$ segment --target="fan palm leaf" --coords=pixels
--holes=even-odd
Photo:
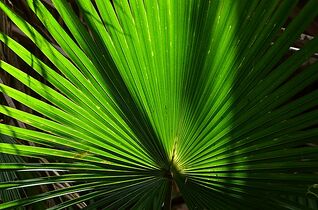
[[[317,15],[318,1],[310,0],[287,26],[285,32],[281,30],[290,14],[297,4],[295,0],[285,1],[215,1],[143,0],[129,1],[115,0],[77,1],[77,6],[84,19],[83,21],[66,0],[51,0],[64,24],[61,24],[49,8],[39,0],[26,0],[27,4],[55,41],[59,48],[33,26],[14,12],[1,0],[0,8],[50,61],[45,61],[10,36],[0,32],[0,40],[50,84],[45,84],[23,71],[4,61],[0,61],[0,67],[36,93],[39,97],[29,95],[4,84],[0,84],[1,92],[34,110],[33,114],[4,105],[0,105],[0,112],[34,128],[28,129],[0,123],[0,133],[35,143],[33,146],[0,142],[0,152],[34,158],[46,157],[51,163],[0,163],[0,171],[60,171],[59,175],[17,180],[0,184],[0,188],[7,191],[57,183],[71,183],[69,187],[55,190],[0,204],[0,209],[16,208],[79,192],[79,197],[57,204],[49,209],[61,209],[70,208],[78,203],[87,202],[87,209],[170,209],[172,193],[181,193],[190,209],[317,209],[315,189],[317,184],[318,148],[315,144],[318,136],[318,91],[314,83],[318,81],[318,62],[304,65],[307,60],[318,51],[318,39],[309,40],[299,51],[287,56],[289,49]]]
[[[21,192],[20,192],[17,190],[13,190],[11,191],[4,191],[0,192],[0,198],[1,202],[5,202],[18,199],[21,199]],[[18,180],[19,178],[16,172],[8,171],[0,174],[0,179],[2,184],[3,183]],[[10,162],[20,163],[24,162],[22,158],[15,156],[5,154],[1,154],[0,157],[1,163]],[[2,135],[0,136],[2,144],[3,143],[10,143],[12,144],[17,143],[13,138],[6,136]]]

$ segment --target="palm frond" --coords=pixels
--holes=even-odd
[[[15,200],[21,199],[23,192],[22,192],[18,190],[13,190],[11,191],[1,191],[0,193],[0,197],[1,203],[10,201]],[[12,171],[5,171],[7,172],[0,173],[0,179],[1,183],[5,183],[14,181],[19,179],[18,174]],[[6,154],[0,154],[0,161],[2,164],[5,163],[15,162],[18,163],[22,163],[24,162],[23,159],[17,156],[14,156]],[[2,135],[0,136],[1,142],[3,142],[12,144],[16,144],[17,143],[14,139],[4,135]]]
[[[49,60],[43,60],[33,51],[24,47],[13,37],[0,32],[0,40],[49,83],[44,83],[27,73],[2,60],[0,66],[5,71],[37,94],[31,95],[0,83],[0,91],[35,111],[30,113],[1,104],[0,112],[32,127],[28,129],[0,123],[0,133],[35,143],[34,146],[0,143],[0,153],[36,158],[46,157],[51,163],[34,163],[8,162],[0,164],[0,171],[60,171],[56,176],[22,179],[0,184],[0,188],[8,191],[58,183],[70,183],[69,187],[38,194],[0,204],[0,209],[16,208],[75,193],[82,195],[60,203],[49,209],[64,209],[86,201],[88,209],[170,209],[172,191],[180,191],[190,209],[317,209],[317,198],[312,191],[318,182],[317,174],[318,100],[318,62],[305,64],[308,59],[318,51],[318,38],[311,39],[298,51],[290,53],[289,49],[317,16],[318,1],[310,0],[290,22],[286,22],[298,2],[293,0],[241,1],[169,0],[162,1],[150,0],[125,1],[121,0],[76,1],[76,10],[65,0],[52,0],[57,16],[51,5],[44,4],[39,0],[25,1],[56,44],[30,23],[17,14],[1,0],[0,8]]]

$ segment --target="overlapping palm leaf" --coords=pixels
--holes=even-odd
[[[21,199],[23,192],[20,191],[16,189],[16,190],[5,191],[1,191],[0,194],[0,198],[1,202],[6,202],[8,201]],[[13,181],[15,181],[19,179],[17,173],[10,171],[6,171],[8,172],[2,172],[0,175],[0,179],[2,184],[3,183]],[[20,157],[15,156],[6,154],[0,154],[0,162],[3,163],[7,162],[8,163],[13,162],[18,163],[22,163],[24,162],[22,158]],[[4,135],[0,135],[1,142],[4,143],[8,143],[13,144],[18,143],[12,138]]]
[[[283,1],[269,0],[265,1],[151,0],[115,0],[77,1],[78,7],[84,17],[84,24],[66,0],[52,0],[53,4],[67,27],[63,27],[40,0],[27,0],[28,4],[63,51],[58,49],[30,24],[14,13],[1,0],[0,7],[17,26],[51,62],[45,63],[9,36],[1,33],[0,40],[51,84],[46,85],[4,61],[0,63],[0,67],[46,100],[40,100],[0,83],[0,88],[3,93],[34,110],[37,115],[1,105],[0,112],[36,128],[30,130],[0,123],[0,133],[36,143],[36,146],[0,143],[0,151],[4,153],[37,158],[44,157],[52,163],[1,163],[0,168],[4,171],[12,170],[44,171],[56,170],[61,172],[60,176],[45,177],[1,183],[0,188],[8,190],[57,183],[71,183],[70,187],[56,190],[1,204],[0,209],[14,208],[77,192],[82,196],[55,206],[49,209],[63,209],[86,201],[89,209],[154,209],[169,208],[172,186],[181,193],[190,209],[293,209],[318,208],[313,191],[317,185],[318,149],[316,145],[318,134],[318,91],[314,84],[318,79],[318,63],[303,65],[318,49],[318,38],[311,40],[300,50],[286,58],[286,54],[295,41],[317,15],[318,1],[310,0],[299,14],[288,24],[284,33],[280,30],[297,3],[293,0]],[[297,202],[298,197],[306,202]]]

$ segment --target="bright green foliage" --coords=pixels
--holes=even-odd
[[[21,199],[22,196],[20,195],[21,193],[16,189],[14,190],[12,190],[0,191],[0,198],[1,202],[5,202],[16,199]],[[12,181],[18,180],[19,179],[18,174],[12,171],[7,171],[5,172],[0,173],[0,182],[2,183],[6,183]],[[7,162],[8,163],[13,162],[18,163],[22,163],[24,162],[22,158],[21,157],[5,154],[0,154],[0,162],[3,163]],[[0,139],[2,143],[8,143],[12,144],[17,143],[13,138],[3,135],[0,135]]]
[[[87,209],[159,209],[163,206],[168,209],[172,182],[176,184],[190,209],[314,209],[318,207],[314,195],[308,192],[318,181],[318,146],[303,146],[318,141],[318,90],[306,88],[318,81],[318,62],[298,70],[301,65],[318,50],[318,39],[313,39],[287,59],[283,59],[289,48],[317,15],[318,0],[311,0],[292,21],[282,34],[280,30],[298,1],[291,0],[241,0],[235,1],[183,0],[78,0],[77,4],[84,17],[86,25],[79,19],[66,0],[52,0],[68,29],[62,27],[40,0],[27,0],[28,4],[64,52],[59,51],[40,33],[23,19],[16,15],[0,0],[0,7],[8,16],[35,44],[52,63],[46,64],[10,37],[0,33],[0,40],[5,44],[51,84],[47,86],[4,61],[0,62],[0,67],[44,98],[45,102],[2,84],[0,88],[2,92],[36,111],[38,116],[2,105],[0,112],[32,126],[38,130],[29,130],[0,123],[0,133],[36,143],[34,146],[0,143],[0,151],[4,153],[37,158],[44,157],[53,162],[49,163],[1,163],[1,171],[16,170],[40,171],[51,170],[62,171],[59,176],[44,177],[1,183],[0,188],[8,190],[57,183],[71,183],[70,187],[56,190],[1,204],[0,209],[14,208],[77,192],[82,196],[66,201],[49,209],[63,209],[82,202],[89,204]]]

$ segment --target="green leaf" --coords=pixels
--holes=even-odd
[[[296,53],[289,50],[318,15],[318,0],[310,0],[301,8],[296,0],[285,1],[267,0],[214,1],[198,0],[181,1],[173,0],[112,0],[80,1],[52,0],[52,7],[40,0],[27,0],[26,4],[38,19],[30,24],[15,12],[16,2],[10,6],[4,1],[0,1],[0,8],[40,51],[23,47],[29,45],[18,38],[0,32],[0,41],[14,52],[27,65],[28,69],[20,69],[4,60],[0,61],[0,68],[34,92],[27,93],[5,84],[0,84],[0,91],[7,96],[30,108],[34,112],[28,112],[0,104],[0,113],[26,124],[28,128],[21,128],[5,123],[0,123],[0,134],[35,143],[31,146],[14,143],[0,142],[0,153],[22,158],[27,162],[5,159],[0,164],[1,174],[20,174],[31,173],[31,177],[16,176],[20,179],[0,183],[0,188],[13,197],[0,206],[0,210],[34,205],[54,198],[55,206],[47,206],[48,209],[70,209],[82,203],[86,209],[170,209],[172,196],[181,195],[189,209],[317,209],[318,202],[314,186],[318,184],[317,174],[318,104],[317,75],[318,61],[314,58],[318,50],[318,37],[308,40]],[[16,194],[19,189],[33,189],[52,184],[64,184],[61,188],[20,198]],[[35,160],[44,156],[50,163],[39,163]],[[29,68],[34,70],[41,78],[33,75]],[[45,176],[52,171],[54,176]]]

